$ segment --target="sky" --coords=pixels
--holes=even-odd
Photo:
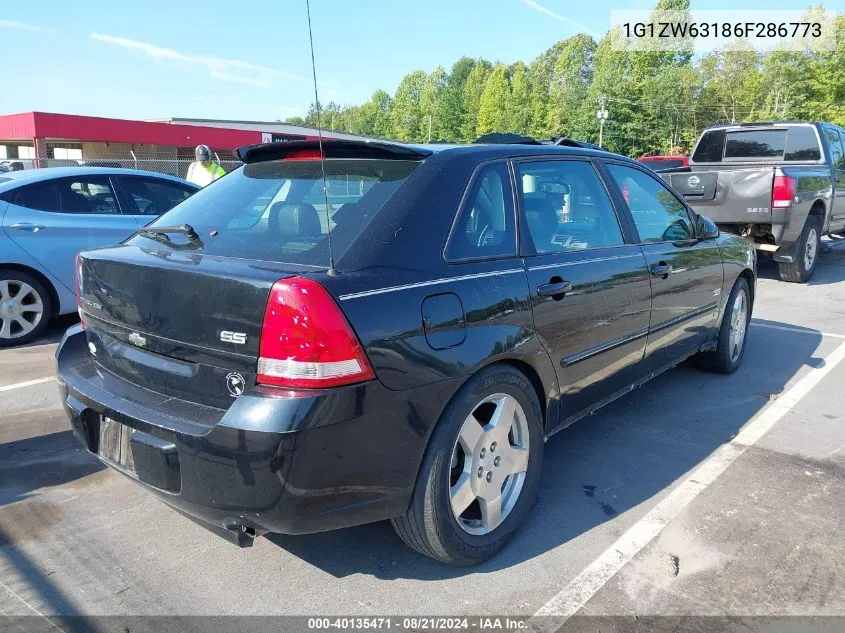
[[[0,115],[31,110],[136,119],[179,117],[273,121],[304,113],[315,98],[304,0],[178,0],[144,0],[140,2],[37,0],[33,2],[4,2],[0,18]],[[652,9],[654,0],[361,0],[310,0],[320,102],[350,105],[365,102],[377,88],[392,92],[406,73],[419,69],[429,72],[440,64],[447,69],[462,55],[510,63],[519,60],[529,62],[556,42],[582,31],[600,37],[609,29],[611,9]],[[810,0],[718,0],[707,2],[693,0],[692,8],[725,9],[770,9],[802,9]],[[845,0],[826,1],[829,10],[845,12]]]

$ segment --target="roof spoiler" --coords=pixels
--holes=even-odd
[[[420,160],[433,154],[430,150],[393,143],[377,141],[365,141],[334,139],[324,139],[322,143],[323,155],[326,159],[337,158],[378,159],[389,160]],[[317,140],[306,140],[257,144],[238,148],[234,152],[235,156],[245,164],[284,159],[288,154],[305,151],[319,152],[321,143]]]

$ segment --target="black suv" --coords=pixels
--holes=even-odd
[[[75,433],[86,449],[191,518],[242,546],[264,532],[307,533],[390,519],[407,545],[450,564],[473,564],[493,555],[526,517],[537,490],[545,438],[691,356],[708,369],[732,373],[741,361],[755,290],[755,254],[743,239],[720,233],[650,170],[622,157],[588,148],[545,145],[418,146],[342,141],[302,142],[245,147],[238,152],[245,165],[194,195],[121,245],[82,253],[76,266],[81,324],[69,330],[57,351],[60,391]]]

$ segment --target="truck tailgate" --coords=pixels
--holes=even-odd
[[[751,168],[706,170],[664,174],[664,176],[676,190],[683,194],[688,203],[696,210],[718,223],[771,223],[771,201],[775,167]]]

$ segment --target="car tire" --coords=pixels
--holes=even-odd
[[[778,264],[780,277],[782,281],[801,283],[808,281],[812,276],[816,268],[821,248],[821,227],[818,217],[810,215],[807,219],[794,250],[794,261],[790,263],[784,262]]]
[[[747,332],[752,310],[751,295],[747,280],[743,277],[739,277],[735,283],[729,296],[717,339],[716,349],[711,351],[699,353],[695,358],[698,366],[702,369],[719,373],[729,374],[735,372],[740,365],[744,356],[747,338]]]
[[[474,565],[489,559],[501,549],[527,516],[536,496],[541,471],[544,440],[542,412],[536,391],[526,376],[514,367],[502,364],[483,370],[470,379],[446,407],[433,433],[423,460],[409,507],[405,515],[392,519],[393,528],[407,545],[426,556],[454,565]],[[495,423],[503,420],[509,423],[510,431],[505,434],[508,426]],[[500,513],[496,514],[496,497],[498,493]]]
[[[43,283],[31,275],[16,270],[2,269],[0,273],[0,348],[24,344],[32,341],[41,336],[53,317],[53,301],[50,293]]]

